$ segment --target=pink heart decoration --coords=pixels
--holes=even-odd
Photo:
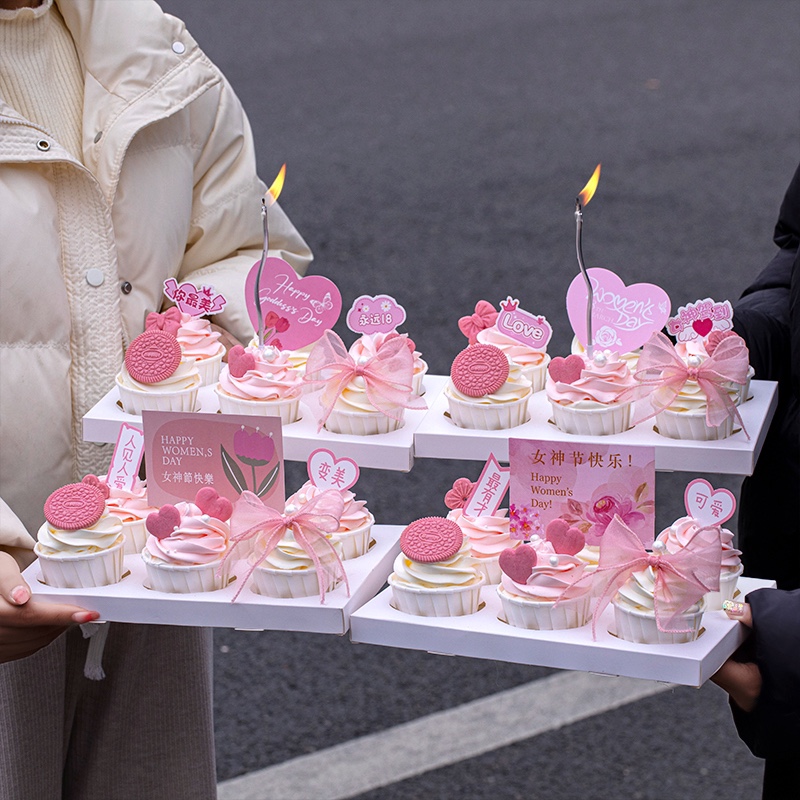
[[[692,321],[692,328],[700,337],[704,337],[712,330],[713,322],[710,318],[706,318]]]
[[[288,325],[281,334],[282,349],[293,350],[312,344],[320,339],[325,330],[333,328],[340,314],[342,305],[340,292],[334,283],[327,278],[315,275],[299,277],[288,263],[281,258],[271,257],[265,260],[258,292],[264,317],[270,312],[277,314],[278,319],[286,319],[280,326]],[[254,328],[258,333],[258,320],[254,294],[256,278],[259,266],[258,261],[248,274],[245,285],[245,300],[248,313]]]
[[[326,449],[318,449],[311,454],[308,460],[307,469],[310,480],[317,487],[323,489],[336,489],[340,491],[348,490],[357,482],[360,472],[358,465],[354,460],[345,457],[337,459],[333,453]]]
[[[169,504],[165,504],[156,512],[149,514],[146,520],[146,527],[149,532],[158,539],[162,539],[166,538],[172,534],[174,530],[180,526],[181,518],[180,513],[176,507]]]
[[[704,479],[699,478],[692,481],[687,485],[684,498],[687,514],[702,526],[713,525],[721,525],[733,516],[736,506],[735,496],[726,488],[714,490],[711,484]]]
[[[594,345],[623,354],[635,350],[644,344],[654,332],[661,330],[669,318],[671,303],[668,294],[656,285],[645,283],[626,285],[614,272],[601,268],[590,268],[588,273],[593,289],[594,298],[592,315]],[[568,316],[572,327],[581,344],[585,347],[587,340],[586,311],[588,294],[583,276],[579,274],[573,280],[568,289],[566,299]]]
[[[254,355],[245,351],[244,347],[240,345],[236,345],[229,350],[228,355],[228,367],[230,375],[236,378],[241,378],[250,370],[255,368],[256,361]]]
[[[505,574],[513,581],[520,584],[526,584],[537,562],[537,556],[536,552],[532,546],[523,544],[515,548],[507,548],[500,553],[499,560],[499,565],[503,573]]]
[[[582,550],[585,545],[585,536],[578,528],[570,526],[565,520],[558,518],[548,523],[545,530],[545,538],[552,544],[555,551],[562,554],[575,555]]]
[[[99,490],[106,501],[110,495],[110,490],[107,484],[103,482],[95,475],[91,474],[87,474],[82,480],[82,483],[92,486]]]
[[[548,366],[548,371],[553,381],[568,384],[572,384],[580,378],[585,365],[584,359],[578,355],[574,354],[565,358],[561,357],[557,357],[553,358]]]
[[[723,340],[732,336],[736,336],[738,335],[731,330],[727,330],[723,331],[719,330],[712,330],[707,339],[705,345],[706,350],[709,356],[712,356],[717,347]]]
[[[230,500],[224,497],[220,496],[216,490],[209,485],[198,490],[195,499],[195,503],[202,512],[213,518],[224,522],[230,519],[233,510],[233,506]]]

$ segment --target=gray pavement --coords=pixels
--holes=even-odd
[[[335,279],[347,304],[360,292],[393,294],[409,309],[409,331],[435,374],[445,372],[462,343],[454,323],[480,299],[519,295],[523,307],[547,315],[555,330],[550,352],[564,355],[571,339],[562,299],[575,270],[572,213],[575,195],[600,160],[604,167],[597,195],[586,211],[584,249],[588,263],[616,270],[628,282],[651,280],[667,289],[675,307],[700,297],[735,298],[772,254],[771,234],[782,194],[799,158],[796,42],[800,39],[800,20],[794,0],[672,0],[538,2],[530,0],[163,0],[165,9],[179,16],[238,91],[253,124],[261,174],[268,182],[287,161],[287,183],[280,201],[317,254],[313,270]],[[549,670],[350,644],[345,639],[300,634],[217,631],[217,743],[221,781],[550,676]],[[722,694],[711,687],[666,692],[372,792],[363,797],[745,798],[759,796],[760,767],[735,737]],[[475,463],[422,461],[407,475],[366,470],[357,488],[381,523],[398,523],[443,510],[442,495],[456,477],[477,471]],[[666,524],[679,515],[686,475],[658,475],[659,523]],[[287,486],[301,483],[302,467],[288,469]],[[712,476],[711,481],[737,489],[738,479]]]

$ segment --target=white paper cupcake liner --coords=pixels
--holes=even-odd
[[[737,386],[737,394],[734,402],[738,406],[750,399],[750,395],[751,381],[755,374],[754,368],[751,365],[748,369],[747,375],[745,383]]]
[[[528,407],[530,398],[530,394],[518,400],[505,403],[488,404],[470,403],[452,397],[446,393],[449,406],[450,417],[455,425],[462,428],[484,430],[503,430],[513,428],[526,423],[530,418]]]
[[[283,425],[290,424],[297,421],[301,418],[300,411],[300,397],[268,401],[250,400],[234,397],[224,392],[218,386],[214,388],[218,398],[221,414],[234,414],[266,417],[280,417]]]
[[[733,418],[729,416],[717,427],[711,427],[706,424],[706,411],[680,412],[665,410],[656,415],[655,422],[659,434],[668,438],[684,440],[713,441],[729,438],[733,430]]]
[[[420,360],[423,365],[423,370],[413,373],[412,384],[412,392],[414,395],[421,396],[424,392],[423,380],[428,371],[428,363],[421,359]]]
[[[631,403],[614,404],[601,409],[576,409],[550,400],[553,413],[553,420],[557,428],[566,433],[577,435],[611,435],[621,433],[629,429],[631,425]]]
[[[478,558],[473,556],[473,565],[485,578],[486,585],[494,585],[499,584],[502,578],[502,572],[499,565],[499,554],[498,556],[486,558]]]
[[[259,566],[253,571],[253,590],[258,594],[279,598],[299,598],[319,595],[319,586],[316,568],[292,570],[282,570]],[[332,574],[325,591],[331,591],[337,587],[340,581]]]
[[[507,621],[511,626],[533,630],[559,630],[582,627],[590,620],[591,591],[588,591],[578,597],[562,600],[557,603],[553,601],[538,601],[512,595],[500,584],[497,589]]]
[[[705,595],[706,609],[712,611],[717,611],[722,610],[722,605],[725,600],[733,600],[737,586],[738,580],[743,571],[743,566],[741,565],[734,571],[723,570],[720,577],[720,590],[716,592],[710,592]]]
[[[677,628],[689,628],[689,633],[672,633],[659,630],[653,611],[640,610],[622,607],[611,601],[614,608],[617,637],[630,642],[646,644],[674,644],[690,642],[696,639],[700,631],[704,606],[702,602],[696,607],[698,610],[679,615],[670,621],[670,627]]]
[[[221,370],[222,360],[225,353],[225,346],[220,343],[220,348],[217,354],[213,356],[205,358],[199,358],[195,360],[195,364],[199,372],[201,380],[201,386],[209,386],[218,382]]]
[[[35,552],[39,559],[43,580],[47,585],[58,588],[90,588],[110,585],[121,581],[124,565],[124,540],[122,536],[114,546],[100,552],[76,555],[49,555],[42,553],[37,543]]]
[[[333,543],[339,542],[342,548],[341,555],[342,560],[354,559],[366,554],[368,552],[371,539],[371,532],[374,522],[374,518],[370,513],[370,518],[368,522],[359,528],[349,531],[332,534],[330,538]]]
[[[224,566],[222,557],[206,565],[178,565],[161,562],[153,558],[149,551],[144,549],[141,554],[146,570],[149,588],[156,591],[175,594],[199,593],[215,591],[227,585],[230,572],[230,559],[226,560]],[[223,568],[218,577],[217,573],[222,564]]]
[[[126,555],[140,554],[145,546],[148,534],[146,527],[146,523],[144,519],[131,520],[123,523],[123,534],[125,538],[123,553]]]
[[[547,368],[551,358],[549,355],[545,355],[544,359],[540,364],[522,367],[522,374],[531,381],[533,393],[541,391],[545,388],[547,375]]]
[[[416,616],[435,617],[466,616],[475,613],[480,609],[480,591],[486,579],[482,576],[477,581],[465,586],[455,586],[435,588],[411,587],[395,583],[393,574],[388,577],[388,582],[392,589],[394,607],[399,611]]]
[[[123,409],[126,413],[140,415],[143,410],[162,411],[193,412],[196,408],[199,383],[191,388],[173,392],[145,392],[126,387],[120,383],[118,376],[116,381]]]
[[[324,426],[328,431],[334,433],[366,436],[386,433],[398,430],[403,424],[402,418],[398,420],[388,417],[380,412],[350,412],[333,409],[330,414]]]

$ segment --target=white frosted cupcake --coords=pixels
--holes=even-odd
[[[96,479],[100,485],[105,486],[109,494],[106,501],[109,513],[119,518],[122,522],[125,539],[124,555],[140,554],[147,540],[146,517],[158,509],[150,505],[147,499],[146,481],[136,479],[131,489],[120,488],[109,486],[105,477]],[[87,482],[88,475],[83,481]]]
[[[631,374],[635,373],[639,357],[641,353],[641,348],[630,352],[619,354],[619,358],[626,363]],[[577,336],[573,336],[571,344],[571,353],[586,358],[586,350],[579,340]]]
[[[546,347],[537,348],[521,343],[499,330],[496,324],[477,333],[476,339],[478,343],[496,346],[505,354],[509,361],[516,363],[521,367],[522,373],[531,383],[533,394],[544,389],[547,375],[547,367],[550,361],[550,357],[546,352]]]
[[[206,318],[182,313],[180,324],[176,337],[184,355],[195,360],[201,380],[201,386],[209,386],[215,384],[219,378],[221,369],[222,359],[225,353],[225,346],[219,341],[221,334],[212,329],[210,321]]]

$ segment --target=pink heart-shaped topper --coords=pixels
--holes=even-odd
[[[662,329],[669,317],[671,306],[669,297],[664,290],[653,284],[641,283],[628,286],[612,271],[601,268],[590,268],[588,273],[593,289],[593,299],[592,321],[594,345],[620,353],[626,353],[641,347],[653,333]],[[584,278],[579,274],[573,280],[568,289],[566,299],[568,316],[574,332],[583,346],[587,345],[587,328],[586,321],[588,292]]]
[[[159,539],[163,539],[169,536],[180,526],[181,518],[180,513],[176,507],[169,504],[165,504],[156,512],[151,513],[147,516],[146,523],[146,527],[150,534]]]
[[[253,354],[246,352],[245,348],[240,345],[236,345],[229,350],[228,355],[228,365],[229,373],[232,377],[241,378],[250,370],[255,368],[256,361]]]
[[[700,478],[692,481],[687,485],[684,497],[687,514],[702,526],[721,525],[733,516],[736,506],[736,500],[733,494],[725,488],[714,490],[711,484],[704,479]]]
[[[271,344],[270,337],[279,332],[282,349],[293,350],[312,344],[320,339],[325,330],[333,328],[341,312],[342,302],[340,292],[334,283],[327,278],[315,275],[299,277],[288,263],[281,258],[271,257],[265,260],[258,292],[264,318],[270,312],[276,314],[282,330],[278,330],[276,325],[265,329],[265,343]],[[260,262],[256,262],[248,274],[245,285],[245,300],[248,313],[254,328],[258,334],[258,319],[255,300],[255,284]]]
[[[733,330],[712,330],[707,339],[705,345],[706,350],[709,356],[713,355],[714,352],[718,346],[723,340],[732,336],[738,336]]]
[[[547,541],[551,543],[555,551],[562,554],[575,555],[582,550],[585,545],[585,536],[577,527],[571,527],[564,519],[558,518],[549,522],[545,530],[545,537]]]
[[[537,562],[537,553],[532,546],[524,544],[514,548],[507,548],[500,553],[499,564],[501,571],[517,584],[526,584]]]
[[[95,474],[88,474],[82,479],[82,483],[92,486],[99,490],[106,501],[110,495],[110,489],[106,482],[102,482]]]
[[[713,325],[713,321],[709,318],[693,320],[692,324],[692,328],[701,338],[706,336],[712,329]]]
[[[583,370],[585,366],[584,360],[580,355],[574,354],[565,358],[561,357],[557,357],[553,358],[548,366],[548,371],[552,380],[558,383],[572,384],[580,379]]]
[[[209,485],[198,490],[195,499],[195,504],[203,513],[213,518],[224,522],[230,519],[233,510],[233,506],[230,500],[224,497],[220,496],[216,490]]]
[[[307,464],[307,469],[310,481],[315,486],[321,489],[336,489],[342,491],[348,490],[357,482],[360,472],[358,465],[354,460],[345,457],[337,459],[331,451],[326,449],[318,449],[310,454]]]

